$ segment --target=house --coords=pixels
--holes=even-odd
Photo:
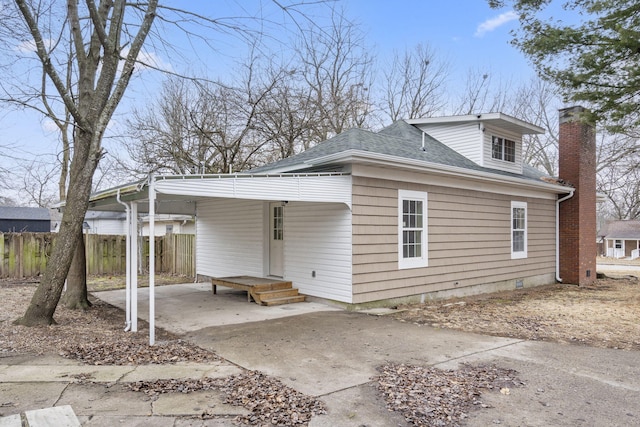
[[[126,235],[127,229],[126,216],[124,212],[112,212],[88,211],[85,215],[84,227],[84,232],[88,234],[113,235]]]
[[[205,277],[249,276],[278,277],[292,282],[305,295],[354,307],[372,306],[540,285],[557,282],[584,284],[595,281],[595,139],[593,128],[577,119],[581,106],[560,110],[560,179],[550,178],[522,163],[522,135],[542,133],[543,129],[502,113],[398,121],[377,133],[353,128],[297,155],[244,173],[215,175],[156,176],[143,183],[123,186],[92,195],[90,210],[120,210],[124,202],[130,219],[144,212],[149,215],[151,228],[156,214],[196,215],[196,272]]]
[[[84,225],[85,233],[89,234],[112,235],[127,235],[127,218],[125,212],[105,211],[90,211],[86,212]],[[195,234],[195,223],[192,215],[182,215],[164,214],[155,216],[155,228],[154,233],[157,237],[172,233],[177,234]],[[140,216],[139,221],[140,232],[142,236],[149,236],[149,221],[148,216]]]
[[[0,209],[0,233],[19,232],[51,232],[51,222],[49,210],[45,208],[23,207],[8,207],[2,206]]]
[[[157,236],[162,236],[170,234],[195,234],[195,220],[193,215],[160,214],[155,216],[155,225],[154,234]],[[144,215],[140,217],[141,223],[141,234],[144,236],[149,236],[150,234],[149,217]]]
[[[603,243],[603,255],[615,258],[628,258],[635,259],[640,257],[640,221],[636,220],[618,220],[607,223],[600,231],[598,235]]]

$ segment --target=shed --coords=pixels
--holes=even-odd
[[[51,232],[51,222],[49,210],[46,208],[22,207],[0,207],[0,232],[6,233],[13,232]]]

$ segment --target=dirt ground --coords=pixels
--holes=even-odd
[[[634,277],[600,279],[593,286],[585,287],[558,284],[513,291],[508,291],[451,300],[433,302],[399,307],[402,311],[393,316],[402,321],[483,334],[526,339],[590,345],[595,347],[632,350],[640,350],[640,280]]]

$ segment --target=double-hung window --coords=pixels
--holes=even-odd
[[[427,193],[405,190],[399,190],[398,195],[398,215],[399,219],[398,234],[399,269],[423,267],[427,266]]]
[[[511,259],[519,259],[527,257],[527,203],[523,202],[511,201]]]
[[[506,161],[513,163],[515,162],[515,141],[500,137],[492,136],[492,158],[494,159]]]

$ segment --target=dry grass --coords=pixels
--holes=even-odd
[[[597,347],[640,350],[640,281],[636,278],[606,278],[589,287],[581,287],[570,285],[552,285],[535,288],[501,292],[459,299],[404,306],[405,311],[396,315],[400,320],[439,327],[491,335],[568,343],[581,343]]]

